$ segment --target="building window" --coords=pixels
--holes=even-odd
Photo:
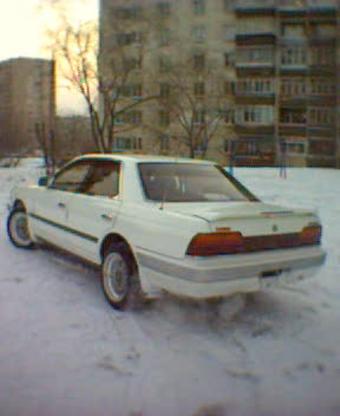
[[[272,106],[262,106],[258,105],[256,106],[246,106],[237,108],[236,116],[236,120],[237,124],[272,124],[274,119],[274,114]]]
[[[281,49],[281,64],[284,65],[305,65],[307,62],[307,56],[306,47],[302,46],[288,46],[290,47],[285,47]]]
[[[282,78],[281,81],[280,87],[280,91],[281,95],[286,96],[302,96],[306,94],[306,80],[303,78]]]
[[[230,54],[228,53],[224,53],[224,64],[225,66],[229,66],[230,64]]]
[[[164,127],[165,127],[169,126],[170,122],[170,115],[168,111],[164,110],[160,110],[159,113],[159,124]]]
[[[280,122],[286,124],[295,124],[304,125],[306,122],[306,111],[303,109],[290,109],[282,108],[280,112]]]
[[[336,51],[334,47],[321,46],[316,46],[318,47],[313,47],[311,50],[311,61],[312,65],[335,65],[336,53]]]
[[[309,111],[309,122],[311,125],[318,126],[333,126],[335,122],[335,111],[333,108],[321,107],[317,108],[311,108]]]
[[[124,116],[123,114],[118,114],[117,116],[116,114],[114,121],[115,121],[115,125],[123,125],[125,121]]]
[[[233,124],[234,122],[234,110],[232,109],[226,109],[222,111],[222,115],[223,119],[226,124]]]
[[[310,91],[312,95],[332,95],[336,94],[336,87],[335,83],[332,79],[322,78],[312,78],[310,81]]]
[[[130,32],[128,33],[117,33],[116,37],[117,41],[117,44],[120,46],[125,46],[130,45],[136,43],[141,43],[142,41],[143,36],[141,32]]]
[[[197,96],[204,96],[205,94],[205,83],[203,82],[196,82],[198,83],[194,83],[194,95]]]
[[[258,155],[259,151],[258,144],[256,139],[252,140],[248,139],[249,140],[243,140],[241,139],[239,143],[238,150],[237,154],[241,154],[249,156],[254,156]]]
[[[192,35],[193,41],[197,43],[201,43],[205,42],[207,36],[206,27],[203,25],[197,25],[192,28]]]
[[[193,66],[195,70],[203,70],[205,67],[205,55],[203,54],[195,54],[193,57]]]
[[[237,51],[237,64],[257,65],[260,64],[274,64],[274,56],[273,49],[264,47],[260,48],[256,47],[257,48],[239,48]]]
[[[142,139],[143,138],[131,136],[133,137],[116,137],[114,140],[113,149],[111,150],[116,151],[137,150],[142,150]]]
[[[252,94],[258,95],[265,94],[270,94],[274,93],[274,89],[273,80],[269,79],[256,78],[252,78],[250,79],[243,79],[238,81],[237,84],[237,93],[241,95]]]
[[[158,11],[161,16],[169,16],[171,13],[171,6],[169,2],[159,2],[157,5],[157,7]]]
[[[193,0],[193,8],[194,14],[199,15],[204,15],[205,13],[205,0]]]
[[[129,84],[131,85],[127,85],[120,87],[120,95],[124,97],[129,97],[140,98],[142,95],[142,84]]]
[[[286,151],[287,155],[298,155],[305,154],[306,152],[306,143],[304,142],[294,142],[286,141],[285,143],[286,147]]]
[[[168,135],[160,135],[159,139],[160,141],[160,150],[162,151],[166,151],[170,150],[170,136]]]
[[[170,29],[166,28],[165,29],[161,29],[160,34],[159,42],[160,46],[167,46],[170,44],[171,38],[171,33]]]

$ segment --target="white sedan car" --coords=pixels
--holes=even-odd
[[[8,235],[14,245],[21,248],[30,248],[42,242],[54,245],[101,267],[102,288],[107,299],[115,308],[122,309],[143,297],[156,298],[164,291],[177,295],[204,299],[225,297],[233,294],[251,292],[281,281],[299,280],[314,273],[325,260],[325,253],[321,247],[321,227],[319,219],[314,212],[280,207],[261,202],[234,178],[213,162],[149,156],[92,155],[82,156],[71,161],[51,179],[41,178],[38,185],[17,188],[13,193],[8,220]]]

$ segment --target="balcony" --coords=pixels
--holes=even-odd
[[[235,124],[234,129],[237,135],[241,135],[239,136],[245,135],[250,136],[248,135],[259,136],[257,135],[264,136],[268,135],[270,136],[274,135],[275,131],[275,129],[274,124],[270,125],[260,124],[255,125],[249,124]]]
[[[306,46],[302,43],[298,42],[298,43],[289,44],[281,47],[280,66],[281,71],[289,73],[290,72],[302,72],[302,73],[306,71],[308,67],[308,59]]]
[[[307,95],[289,95],[281,94],[279,98],[280,98],[280,103],[286,107],[288,107],[291,109],[298,109],[296,110],[306,109],[307,105],[307,99],[308,99]]]
[[[260,6],[258,1],[254,0],[237,0],[234,9],[237,16],[238,17],[253,15],[262,16],[275,15],[276,6],[275,5],[275,0],[262,0]]]
[[[281,108],[280,111],[279,128],[280,134],[284,135],[293,136],[306,136],[307,120],[307,113],[306,108]]]
[[[240,105],[274,105],[275,101],[275,93],[273,79],[271,78],[260,78],[252,77],[250,78],[239,79],[236,85],[234,95],[236,99],[236,103]]]
[[[273,33],[238,33],[240,34],[236,34],[235,41],[236,39],[236,45],[240,46],[253,45],[275,45],[276,43],[276,35]]]
[[[309,16],[313,21],[316,20],[322,20],[323,22],[326,20],[329,22],[336,23],[337,13],[337,6],[334,2],[329,2],[334,4],[325,4],[325,2],[323,2],[318,5],[314,6],[312,6],[309,10]]]

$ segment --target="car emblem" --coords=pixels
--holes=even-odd
[[[277,232],[278,231],[278,227],[275,223],[272,227],[272,231],[274,232]]]

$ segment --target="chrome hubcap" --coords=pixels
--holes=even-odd
[[[13,215],[12,220],[10,226],[11,233],[13,237],[14,240],[19,244],[25,246],[31,244],[31,240],[27,221],[27,216],[25,212],[18,212]]]
[[[128,269],[126,264],[121,254],[119,253],[111,253],[107,255],[104,261],[103,270],[104,284],[106,293],[111,300],[115,302],[119,302],[123,300],[126,296],[128,292],[129,276]]]

